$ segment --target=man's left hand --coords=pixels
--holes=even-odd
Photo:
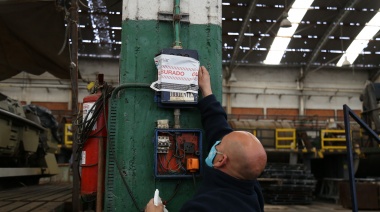
[[[161,203],[157,206],[154,205],[153,197],[148,203],[146,206],[145,211],[146,212],[162,212],[164,211],[164,207],[162,203]]]

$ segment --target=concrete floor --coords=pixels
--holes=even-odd
[[[340,212],[350,212],[353,210],[351,209],[344,208],[340,205],[331,203],[314,201],[311,205],[272,205],[266,204],[264,208],[264,212],[333,212],[331,211]],[[380,212],[380,210],[359,210],[359,212],[364,212],[362,211],[369,212]]]
[[[68,183],[45,183],[38,186],[31,186],[8,190],[0,191],[0,211],[15,211],[19,212],[24,211],[52,211],[49,209],[55,208],[58,206],[64,206],[63,203],[71,201],[72,184]],[[343,208],[340,204],[335,204],[327,201],[315,200],[309,205],[277,205],[265,204],[264,212],[269,212],[351,212],[352,209]],[[380,210],[359,210],[359,212],[380,212]]]
[[[63,184],[48,184],[27,186],[9,189],[4,190],[0,191],[0,212],[29,212],[31,211],[36,212],[59,211],[64,211],[65,203],[71,202],[72,190],[72,185],[67,183]]]

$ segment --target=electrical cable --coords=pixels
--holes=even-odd
[[[122,2],[122,0],[118,0],[116,1],[107,7],[109,9],[121,2]]]
[[[89,9],[93,9],[83,3],[81,0],[79,0],[79,3],[84,7]]]
[[[144,212],[144,210],[140,209],[136,200],[132,192],[132,191],[129,186],[124,177],[124,174],[122,172],[117,160],[115,160],[115,163],[119,173],[122,179],[122,181],[126,188],[128,193],[129,193],[130,196],[134,205],[138,211]]]
[[[122,181],[128,192],[128,193],[132,200],[134,205],[138,211],[143,212],[145,211],[141,209],[140,208],[127,182],[124,178],[124,174],[122,172],[117,159],[113,157],[112,158],[115,163],[121,178],[122,178]],[[128,84],[122,85],[112,90],[112,95],[111,93],[110,98],[114,99],[122,89],[131,88],[150,88],[150,84],[134,83],[130,83],[132,84]],[[112,142],[109,136],[109,133],[107,133],[107,139],[110,143]]]
[[[176,164],[178,168],[174,167],[172,168],[177,168],[176,169],[172,169],[171,165],[170,167],[170,163],[173,158],[175,158],[174,155],[171,155],[171,156],[167,163],[167,167],[168,167],[170,172],[175,173],[181,168],[179,164],[178,163]]]
[[[165,170],[168,170],[168,168],[164,166],[164,164],[162,160],[162,156],[159,156],[160,167]]]
[[[193,183],[195,189],[196,187],[196,182],[195,175],[196,174],[192,173]]]
[[[169,204],[170,201],[175,197],[179,190],[182,183],[182,180],[178,180],[173,192],[172,196],[167,200],[162,202],[164,203],[162,204],[166,205]]]
[[[69,30],[71,26],[69,21],[66,20],[68,20],[70,13],[69,14],[67,10],[65,6],[65,19],[67,22],[67,25],[65,30],[64,41],[62,46],[59,52],[58,51],[58,55],[62,55],[61,54],[65,48],[67,43],[68,38]]]
[[[77,139],[76,139],[78,146],[77,150],[75,154],[75,160],[79,161],[78,164],[80,164],[82,151],[87,140],[91,137],[96,135],[103,130],[106,125],[100,127],[97,131],[93,132],[94,127],[103,111],[104,118],[106,115],[105,111],[106,103],[110,97],[114,88],[111,86],[109,86],[105,83],[103,86],[101,91],[102,93],[89,110],[83,120],[83,114],[78,114],[77,119],[74,123],[78,126],[77,128],[80,133],[76,133]],[[79,182],[81,180],[80,171],[80,167],[82,167],[85,165],[78,165]]]

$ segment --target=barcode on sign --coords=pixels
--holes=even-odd
[[[185,93],[177,92],[170,92],[170,101],[181,101],[190,102],[194,102],[195,100],[194,94],[189,92]]]

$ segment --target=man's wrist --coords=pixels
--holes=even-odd
[[[210,90],[202,90],[202,96],[204,97],[208,96],[212,94],[212,91]]]

